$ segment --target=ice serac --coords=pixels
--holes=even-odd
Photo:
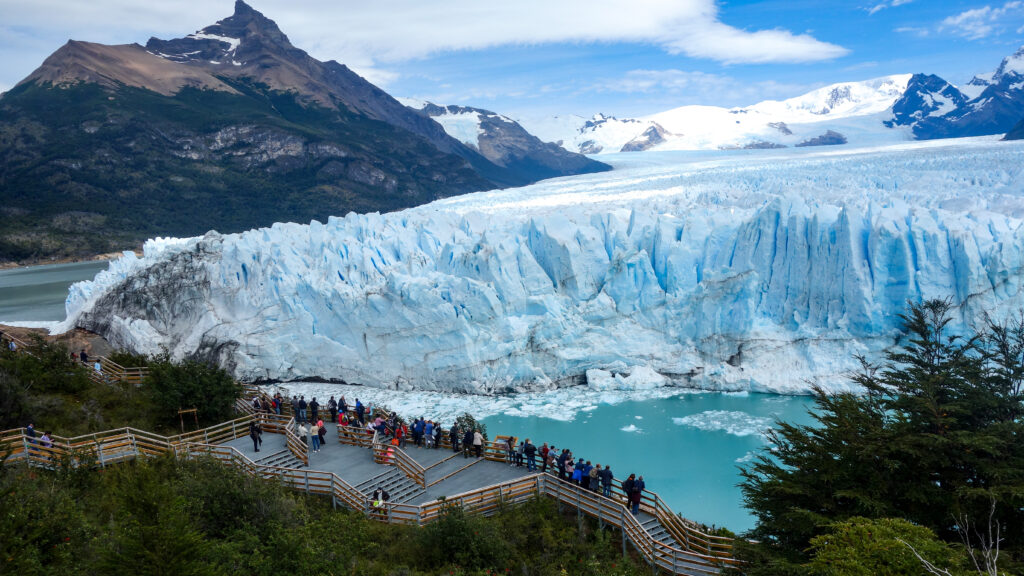
[[[1022,288],[1024,257],[1024,143],[977,140],[914,143],[873,149],[754,151],[743,154],[630,153],[609,157],[618,170],[456,198],[390,214],[349,215],[307,225],[282,224],[241,234],[148,243],[143,258],[128,254],[91,282],[75,285],[69,298],[69,324],[100,332],[118,347],[218,359],[243,378],[286,379],[318,377],[379,387],[484,392],[545,389],[593,380],[591,386],[660,386],[669,383],[718,389],[806,392],[813,383],[842,390],[859,353],[875,359],[894,341],[907,300],[950,297],[958,307],[957,322],[1011,313],[1024,307]]]

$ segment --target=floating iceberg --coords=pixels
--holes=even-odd
[[[611,157],[615,172],[549,180],[529,187],[466,195],[399,212],[345,216],[307,225],[283,224],[244,233],[147,242],[143,259],[127,254],[92,281],[74,286],[69,297],[67,329],[76,325],[101,333],[115,345],[147,353],[168,350],[173,356],[198,355],[215,359],[244,379],[289,380],[317,378],[389,389],[480,393],[542,391],[581,383],[598,392],[682,385],[706,389],[802,393],[814,385],[847,389],[857,353],[874,359],[894,341],[907,300],[952,297],[962,322],[1024,308],[1021,290],[1024,144],[971,138],[856,150],[799,150],[716,153],[646,153]]]

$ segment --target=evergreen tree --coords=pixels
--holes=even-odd
[[[996,504],[995,518],[1007,538],[1002,547],[1019,561],[1024,553],[1024,424],[1020,383],[1024,374],[1024,330],[1018,325],[991,326],[985,333],[965,337],[950,330],[950,302],[934,300],[911,305],[905,315],[905,342],[879,368],[866,364],[854,379],[866,392],[861,395],[816,393],[815,426],[794,426],[783,423],[768,438],[777,449],[764,453],[742,473],[745,501],[757,518],[757,525],[750,535],[764,543],[759,550],[748,552],[761,566],[805,563],[810,557],[809,544],[831,524],[857,516],[869,518],[903,518],[931,530],[946,542],[960,542],[956,519],[986,520],[993,500]]]

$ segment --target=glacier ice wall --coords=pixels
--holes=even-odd
[[[948,296],[957,303],[963,321],[1022,309],[1022,217],[1024,213],[1024,145],[975,139],[847,151],[760,151],[747,154],[645,153],[618,157],[616,172],[551,180],[530,187],[463,196],[396,213],[356,215],[306,225],[282,224],[241,234],[148,242],[141,260],[128,253],[93,281],[76,285],[68,299],[68,323],[97,331],[117,345],[152,354],[165,348],[177,357],[196,353],[220,360],[243,379],[327,378],[381,387],[482,392],[542,389],[583,382],[588,369],[624,373],[654,370],[669,382],[716,389],[802,392],[812,384],[846,388],[855,353],[876,357],[893,342],[907,300]]]

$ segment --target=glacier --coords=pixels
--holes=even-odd
[[[907,300],[951,297],[961,325],[1021,310],[1024,144],[975,138],[859,148],[694,152],[650,152],[602,156],[617,168],[612,172],[555,179],[520,188],[469,194],[390,214],[352,214],[306,225],[283,223],[239,234],[148,241],[141,259],[128,252],[93,280],[72,286],[61,331],[77,326],[103,334],[114,345],[140,352],[211,358],[246,380],[294,380],[314,378],[386,389],[476,393],[543,392],[583,383],[598,392],[679,387],[720,390],[806,393],[814,384],[833,390],[849,389],[857,354],[876,359],[895,342]]]

